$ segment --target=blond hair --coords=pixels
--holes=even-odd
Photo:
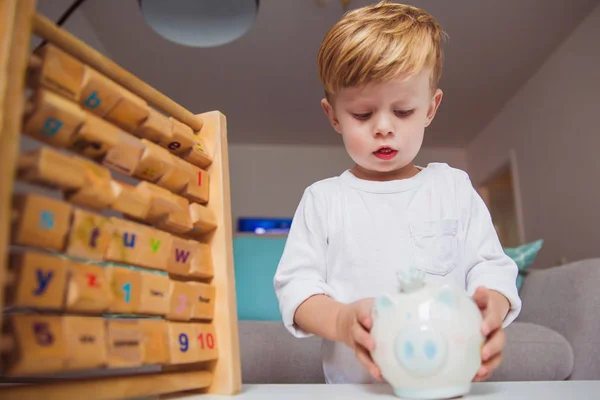
[[[381,83],[397,77],[401,74],[408,77],[420,72],[424,68],[428,68],[432,71],[430,80],[432,89],[437,88],[442,72],[442,44],[445,34],[435,18],[423,10],[412,6],[382,1],[376,4],[360,8],[349,12],[329,30],[324,39],[318,54],[319,75],[327,96],[333,95],[342,88],[360,85],[372,82]]]

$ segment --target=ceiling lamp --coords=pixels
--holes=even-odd
[[[147,23],[153,30],[166,39],[179,44],[195,47],[215,47],[230,43],[241,37],[251,29],[257,17],[259,8],[259,0],[138,0],[138,4]]]

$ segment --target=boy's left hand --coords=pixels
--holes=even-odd
[[[505,334],[502,325],[503,321],[509,310],[510,304],[507,298],[499,292],[482,287],[478,287],[473,296],[473,299],[482,313],[483,321],[481,329],[486,340],[481,352],[482,364],[473,381],[483,381],[489,378],[493,371],[501,364],[502,358],[502,353],[505,343]]]

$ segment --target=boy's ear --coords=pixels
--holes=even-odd
[[[443,96],[443,94],[442,90],[438,88],[435,92],[430,103],[425,123],[425,127],[429,126],[433,120],[437,111]]]
[[[321,99],[321,105],[332,126],[336,131],[337,132],[341,134],[341,131],[338,119],[335,115],[335,112],[332,106],[326,98]]]

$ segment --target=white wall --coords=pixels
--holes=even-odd
[[[330,147],[243,145],[229,144],[230,173],[233,221],[236,228],[238,216],[253,217],[275,217],[288,218],[292,217],[305,188],[314,182],[332,176],[336,176],[352,166],[352,162],[342,146]],[[466,169],[466,151],[459,149],[423,148],[416,161],[421,166],[433,161],[445,162],[457,168]]]
[[[568,261],[600,255],[598,228],[600,224],[600,159],[598,155],[600,147],[600,132],[598,120],[600,101],[600,7],[599,5],[515,96],[467,149],[469,171],[476,183],[484,179],[503,163],[509,151],[514,148],[517,158],[524,217],[525,239],[529,241],[542,238],[546,241],[535,267],[546,267],[558,263],[563,256]]]

